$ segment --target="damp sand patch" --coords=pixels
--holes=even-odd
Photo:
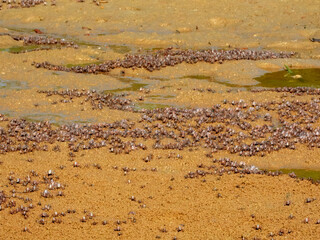
[[[26,113],[24,114],[17,113],[16,111],[1,109],[1,113],[9,117],[17,118],[26,120],[28,122],[37,122],[48,121],[54,125],[59,126],[63,124],[65,124],[75,122],[74,120],[66,120],[67,115],[62,113],[61,114],[45,112]]]
[[[143,110],[150,110],[161,109],[173,107],[172,105],[163,104],[157,103],[152,103],[144,102],[142,103],[135,103],[134,106],[134,110],[138,111]]]
[[[0,90],[21,90],[29,88],[27,82],[18,81],[14,80],[5,80],[0,78]]]
[[[204,80],[210,82],[219,84],[224,86],[230,88],[229,91],[235,90],[239,90],[246,91],[250,90],[254,85],[247,85],[235,84],[231,82],[228,80],[217,80],[214,76],[204,75],[188,75],[181,78],[182,79],[186,79],[186,78],[198,80]]]
[[[65,65],[66,67],[72,69],[70,68],[77,67],[86,67],[90,65],[95,65],[93,64],[98,65],[104,62],[102,61],[95,61],[93,62],[80,63],[74,64],[67,64]]]
[[[183,79],[187,78],[201,80],[206,80],[212,82],[210,81],[214,81],[214,78],[210,76],[204,75],[187,75],[180,78]]]
[[[64,124],[81,123],[85,124],[88,123],[93,123],[97,121],[97,119],[93,118],[82,119],[82,118],[77,117],[75,118],[62,113],[56,113],[40,112],[36,112],[38,113],[29,114],[25,114],[21,115],[21,118],[24,119],[29,122],[35,122],[48,121],[54,125],[56,126],[60,126]]]
[[[156,100],[164,100],[171,99],[177,97],[174,95],[168,95],[162,94],[164,95],[160,94],[157,94],[159,95],[147,95],[146,98],[148,98]]]
[[[109,48],[116,53],[125,54],[131,52],[132,50],[129,46],[125,45],[108,45]]]

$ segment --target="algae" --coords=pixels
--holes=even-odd
[[[131,48],[125,45],[109,45],[110,49],[111,49],[116,53],[118,53],[123,54],[131,52]]]
[[[307,179],[320,180],[320,170],[315,170],[297,169],[280,169],[280,171],[286,174],[288,174],[294,172],[298,178],[303,178]]]
[[[205,80],[212,81],[213,79],[213,77],[204,75],[189,75],[181,77],[184,78],[188,78],[201,80]]]
[[[0,51],[2,51],[16,54],[21,53],[33,51],[37,49],[50,49],[49,47],[45,47],[37,45],[25,45],[23,46],[15,46],[8,48],[4,48],[0,49]]]
[[[169,99],[177,97],[174,95],[149,95],[145,97],[148,97],[146,98],[157,99]]]
[[[320,68],[309,68],[307,69],[290,69],[290,73],[286,70],[275,72],[265,74],[259,77],[254,79],[260,83],[255,86],[260,87],[272,88],[279,87],[305,87],[320,88]]]
[[[142,88],[143,88],[149,84],[141,83],[132,83],[130,87],[120,88],[109,90],[105,90],[104,93],[111,93],[120,92],[135,91],[139,91],[141,87]]]

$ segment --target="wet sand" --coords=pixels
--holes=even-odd
[[[308,39],[319,38],[320,17],[316,1],[241,1],[233,2],[226,0],[213,3],[209,1],[150,2],[101,1],[99,7],[90,1],[82,2],[62,0],[55,5],[40,5],[30,8],[7,9],[7,4],[3,4],[0,14],[0,104],[0,113],[7,117],[8,121],[0,121],[0,144],[8,144],[4,136],[10,132],[10,120],[23,117],[28,122],[50,121],[53,131],[65,124],[84,124],[113,123],[125,119],[134,124],[133,129],[150,129],[154,132],[160,123],[167,132],[172,131],[179,136],[176,141],[180,141],[179,131],[188,129],[188,124],[196,130],[221,124],[225,130],[215,135],[226,141],[227,128],[235,129],[235,136],[250,135],[250,128],[244,130],[227,122],[207,123],[197,127],[196,119],[184,122],[140,120],[147,113],[136,110],[170,107],[181,109],[212,108],[219,103],[223,109],[246,112],[253,102],[266,105],[275,100],[274,110],[259,109],[255,110],[259,118],[242,120],[256,126],[268,125],[276,129],[283,127],[277,121],[282,118],[306,130],[309,124],[302,121],[307,119],[315,130],[320,122],[311,117],[319,115],[314,109],[320,96],[307,94],[300,95],[280,92],[253,92],[248,89],[258,84],[255,78],[269,72],[281,71],[285,64],[291,68],[320,68],[320,44]],[[269,177],[268,170],[293,169],[320,170],[319,150],[316,138],[312,140],[315,146],[307,142],[296,142],[294,150],[288,148],[246,156],[223,149],[215,151],[213,147],[205,147],[207,136],[200,139],[198,144],[180,149],[155,149],[156,137],[122,137],[118,140],[144,144],[147,148],[126,152],[113,146],[118,139],[108,138],[106,147],[72,151],[69,140],[40,141],[39,146],[47,145],[47,151],[37,149],[22,154],[18,151],[2,152],[4,145],[0,145],[0,215],[0,239],[83,239],[317,239],[320,234],[320,194],[318,182],[300,179],[284,174]],[[211,48],[229,50],[236,48],[275,51],[296,51],[294,58],[279,59],[228,61],[222,64],[214,63],[181,64],[151,72],[144,69],[117,68],[105,74],[81,74],[36,68],[32,63],[45,61],[64,66],[83,65],[124,58],[125,54],[144,54],[168,47],[198,50]],[[126,93],[120,97],[130,100],[135,110],[127,111],[105,106],[99,110],[89,99],[45,94],[37,91],[54,90],[60,91],[75,88],[117,94]],[[17,54],[11,53],[13,47],[25,48],[24,42],[13,40],[12,35],[37,35],[33,29],[41,29],[42,35],[74,41],[80,48],[59,47],[52,44],[52,49],[26,52]],[[237,173],[213,159],[226,158],[267,170],[265,174]],[[303,112],[287,108],[290,114],[300,116],[294,120],[282,116],[277,109],[282,102],[308,102]],[[99,136],[90,135],[89,139],[78,139],[76,143],[101,140]],[[18,137],[10,136],[12,146],[26,143]],[[174,143],[175,139],[165,135],[161,140],[162,144]],[[185,176],[202,170],[210,173],[191,178]],[[32,181],[37,181],[37,191],[23,192],[33,186]],[[63,186],[49,189],[52,181]],[[272,121],[262,119],[268,112],[272,117]],[[249,137],[242,141],[249,144],[256,140]],[[269,133],[257,140],[263,141],[270,137]],[[43,194],[46,189],[51,193],[47,198]],[[298,138],[288,137],[290,144]],[[248,104],[248,108],[242,108],[243,102]],[[114,127],[118,131],[125,131],[120,127]],[[222,172],[213,172],[226,167]],[[6,197],[1,201],[1,192]]]

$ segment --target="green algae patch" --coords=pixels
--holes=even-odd
[[[254,79],[260,83],[254,86],[261,87],[271,88],[282,87],[307,87],[320,88],[320,68],[311,68],[307,69],[288,69],[291,71],[285,70],[276,72],[268,73]]]
[[[121,77],[117,78],[120,82],[125,83],[132,83],[137,81],[141,81],[142,80],[141,78],[127,77]]]
[[[83,46],[94,47],[101,47],[101,45],[98,45],[100,44],[85,41],[77,40],[70,40],[72,41],[79,46]]]
[[[286,174],[293,173],[291,172],[295,173],[298,178],[303,178],[307,179],[320,180],[320,170],[314,170],[296,169],[280,169],[280,171]]]
[[[109,45],[110,49],[114,51],[116,53],[125,54],[131,52],[131,48],[125,45]]]
[[[213,81],[213,77],[204,75],[188,75],[186,76],[181,77],[184,78],[189,78],[193,79],[202,80]]]
[[[37,49],[41,49],[44,47],[42,47],[38,45],[25,45],[23,46],[12,46],[14,47],[0,49],[0,51],[2,51],[16,54],[21,53],[23,53],[33,51]],[[48,47],[46,48],[43,49],[49,49]]]
[[[148,97],[146,98],[157,99],[171,99],[177,97],[174,95],[149,95],[145,97]]]
[[[105,90],[104,93],[111,93],[122,92],[139,91],[141,87],[142,88],[143,88],[149,84],[141,83],[132,83],[130,87],[120,88],[109,90]]]
[[[164,49],[159,47],[155,47],[150,50],[154,51],[158,51]]]

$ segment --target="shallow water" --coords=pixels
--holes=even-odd
[[[41,112],[37,112],[35,113],[30,113],[22,114],[21,117],[23,119],[30,122],[35,122],[48,121],[51,123],[56,126],[60,126],[64,124],[81,123],[95,123],[96,119],[93,117],[88,116],[86,119],[81,118],[72,116],[68,114],[60,113]],[[15,116],[15,113],[12,113],[8,112],[7,116]]]
[[[145,87],[149,85],[150,84],[142,83],[138,83],[134,82],[133,84],[132,82],[130,87],[118,88],[110,90],[106,90],[103,92],[107,93],[110,93],[125,92],[139,91],[140,89]]]
[[[213,81],[213,77],[204,75],[187,75],[181,78],[188,78],[200,80],[204,80]]]
[[[260,83],[255,86],[271,88],[280,87],[307,87],[320,88],[320,68],[310,68],[308,69],[290,69],[291,73],[285,70],[271,73],[267,73],[259,77],[254,79]]]
[[[253,85],[236,84],[227,80],[225,81],[221,81],[214,79],[214,77],[202,75],[195,75],[185,76],[185,78],[189,78],[201,80],[205,80],[217,83],[223,85],[227,87],[234,88],[238,90],[250,90],[256,87],[270,88],[285,87],[305,87],[320,88],[320,68],[309,68],[305,69],[290,69],[289,72],[285,70],[275,72],[271,72],[266,73],[261,76],[254,78],[259,84]]]
[[[47,47],[36,45],[26,45],[22,46],[15,46],[8,48],[4,48],[0,49],[0,51],[3,51],[11,53],[15,53],[15,54],[27,52],[33,51],[37,49],[50,49],[50,47],[45,46]]]
[[[0,78],[0,89],[8,89],[19,90],[26,89],[28,88],[28,84],[26,82],[11,80],[5,80]]]
[[[320,171],[315,170],[297,169],[280,169],[281,172],[288,174],[293,172],[298,176],[296,177],[303,178],[316,180],[320,180]]]

